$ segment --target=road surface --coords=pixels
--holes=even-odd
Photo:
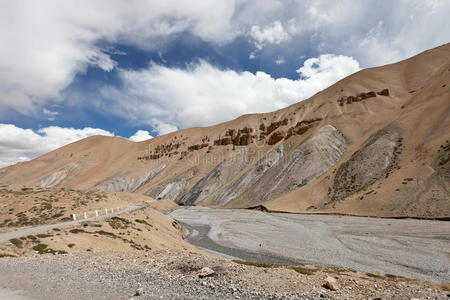
[[[398,275],[422,280],[450,282],[450,222],[406,219],[386,219],[357,217],[268,213],[247,210],[215,209],[194,206],[179,208],[168,215],[187,225],[190,230],[188,240],[195,245],[228,255],[248,260],[285,263],[302,263],[329,266],[340,266],[362,271]]]
[[[142,205],[133,204],[127,207],[116,212],[105,215],[72,221],[65,222],[54,224],[44,225],[33,227],[25,228],[13,231],[8,232],[0,233],[0,243],[7,241],[14,238],[18,238],[29,235],[50,230],[54,228],[58,228],[71,226],[80,224],[84,222],[100,220],[112,217],[121,214],[126,213],[138,209],[142,207]]]

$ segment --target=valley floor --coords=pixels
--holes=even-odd
[[[339,216],[264,213],[259,211],[224,209],[214,209],[203,207],[185,207],[171,212],[169,216],[178,220],[190,229],[189,241],[202,248],[247,260],[286,264],[306,264],[343,267],[364,272],[390,274],[429,281],[450,282],[450,222],[407,219],[387,219]]]

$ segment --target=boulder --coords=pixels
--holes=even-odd
[[[215,272],[211,268],[207,267],[203,267],[200,271],[198,275],[200,279],[201,278],[208,277],[213,275]]]
[[[335,278],[331,277],[327,277],[324,281],[323,287],[324,287],[330,290],[335,291],[339,289],[339,286]]]
[[[142,288],[138,288],[136,291],[134,296],[142,296],[144,292],[144,289]]]

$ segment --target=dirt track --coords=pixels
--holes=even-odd
[[[214,209],[202,207],[185,207],[172,212],[170,216],[192,227],[189,238],[192,243],[215,251],[249,260],[266,260],[271,263],[278,258],[282,261],[340,266],[367,272],[386,273],[424,280],[450,282],[450,223],[441,221],[381,219],[374,218],[288,214],[271,214],[254,211],[223,209]],[[204,238],[207,233],[208,239]]]

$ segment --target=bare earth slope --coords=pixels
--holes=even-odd
[[[155,198],[167,198],[183,204],[236,207],[248,207],[261,205],[270,210],[295,212],[330,213],[394,217],[450,218],[450,144],[450,44],[446,44],[395,64],[360,71],[340,81],[309,99],[272,113],[245,115],[228,122],[208,127],[182,130],[139,143],[135,143],[121,138],[96,136],[68,145],[30,161],[0,169],[0,183],[9,183],[105,191],[134,192],[149,195]]]

